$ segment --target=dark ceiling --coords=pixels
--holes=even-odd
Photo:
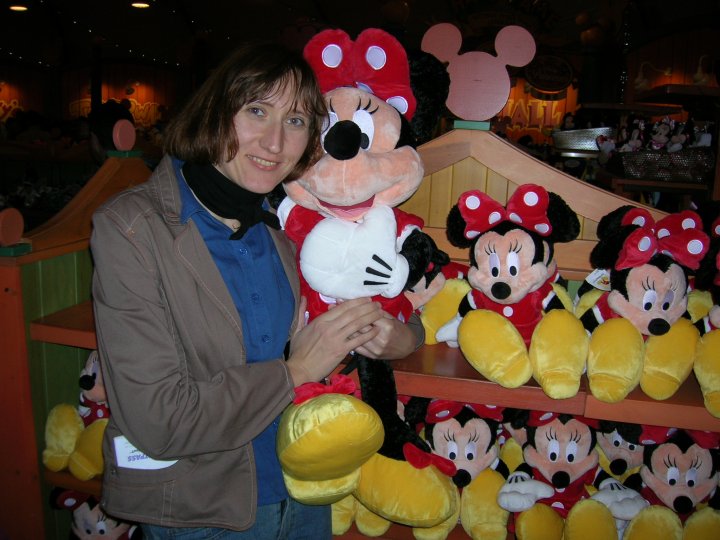
[[[25,0],[31,7],[26,13],[15,13],[8,10],[9,1],[4,0],[0,17],[0,63],[17,63],[47,67],[87,65],[94,53],[104,60],[121,59],[183,67],[203,54],[205,63],[214,62],[242,39],[260,37],[281,40],[300,48],[311,34],[324,27],[340,27],[352,35],[367,27],[380,27],[395,33],[406,47],[417,48],[424,32],[436,22],[451,22],[461,28],[464,36],[463,49],[491,50],[495,33],[506,24],[520,24],[532,32],[541,51],[569,56],[580,54],[590,47],[598,50],[620,42],[623,12],[629,3],[638,42],[669,30],[690,30],[689,24],[718,24],[719,2],[715,0],[679,3],[665,0],[607,0],[587,1],[565,0],[360,0],[356,3],[345,0],[149,0],[150,8],[141,10],[130,7],[130,0]]]

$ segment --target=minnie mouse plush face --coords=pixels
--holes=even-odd
[[[515,304],[545,283],[555,272],[557,268],[554,260],[548,263],[549,250],[547,244],[543,243],[545,249],[541,250],[542,259],[537,259],[536,244],[529,232],[515,227],[504,234],[500,231],[490,231],[479,238],[473,248],[475,262],[468,271],[468,281],[475,288],[496,302],[502,304]]]
[[[626,295],[614,289],[608,297],[608,306],[619,315],[633,322],[634,326],[644,335],[662,335],[669,330],[671,325],[683,315],[687,309],[687,279],[684,270],[676,263],[664,264],[659,263],[642,265],[628,271],[625,283]]]

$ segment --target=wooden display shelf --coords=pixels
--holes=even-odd
[[[97,346],[92,305],[89,300],[38,319],[30,323],[30,335],[33,340],[50,343],[72,346],[87,349],[95,349]]]
[[[639,387],[632,391],[628,397],[619,403],[604,403],[593,397],[589,390],[587,380],[583,377],[578,393],[571,398],[559,400],[549,398],[533,379],[519,388],[507,389],[482,377],[466,360],[459,349],[440,344],[423,346],[404,359],[392,361],[398,394],[491,404],[498,406],[550,411],[585,416],[591,418],[720,432],[720,420],[707,413],[699,386],[692,373],[674,396],[664,401],[657,401],[645,395]],[[33,321],[30,325],[31,337],[36,340],[91,349],[96,347],[92,306],[90,300]]]

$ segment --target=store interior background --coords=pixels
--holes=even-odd
[[[669,84],[717,89],[720,69],[720,2],[713,0],[679,3],[666,0],[444,0],[367,0],[356,4],[331,0],[252,0],[234,1],[148,0],[148,9],[132,8],[129,0],[31,0],[25,13],[9,11],[10,2],[3,1],[0,25],[0,207],[21,206],[28,230],[42,223],[67,202],[97,168],[87,149],[87,116],[95,105],[113,98],[131,109],[138,133],[136,145],[151,166],[159,160],[163,126],[221,58],[237,44],[247,38],[270,38],[300,49],[315,32],[330,27],[344,28],[352,37],[366,27],[380,27],[394,34],[409,51],[418,50],[424,32],[435,23],[450,22],[463,32],[462,52],[481,51],[494,54],[493,41],[500,28],[514,23],[530,30],[537,44],[536,60],[550,61],[550,76],[531,81],[526,68],[508,68],[514,83],[507,103],[492,127],[543,160],[552,158],[552,131],[559,129],[566,112],[576,113],[576,127],[613,126],[649,91]],[[663,113],[680,122],[692,115],[704,129],[714,130],[718,116],[718,99],[711,96],[672,97],[672,108],[665,111],[648,108],[644,113]],[[453,126],[450,113],[438,122],[437,134]]]

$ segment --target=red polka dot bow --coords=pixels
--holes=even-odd
[[[520,185],[509,199],[506,208],[486,194],[478,190],[470,190],[461,195],[458,202],[458,207],[462,216],[466,223],[464,234],[467,239],[472,239],[486,232],[503,221],[510,221],[529,231],[534,232],[542,236],[548,236],[552,231],[552,227],[547,215],[547,210],[549,203],[549,195],[543,187],[532,184]]]
[[[382,30],[371,28],[360,33],[354,43],[345,31],[334,29],[325,30],[315,35],[304,47],[304,56],[315,72],[323,94],[338,87],[349,86],[356,87],[380,97],[395,108],[409,120],[413,115],[417,104],[410,85],[409,66],[406,53],[402,46],[393,36]]]
[[[698,268],[703,256],[707,253],[709,246],[709,239],[707,235],[702,229],[702,223],[699,215],[692,211],[688,210],[666,216],[656,223],[647,210],[636,208],[627,213],[621,221],[621,225],[635,225],[639,227],[629,235],[624,242],[615,266],[617,270],[636,267],[646,264],[654,255],[661,253],[669,256],[679,264],[694,270]]]

